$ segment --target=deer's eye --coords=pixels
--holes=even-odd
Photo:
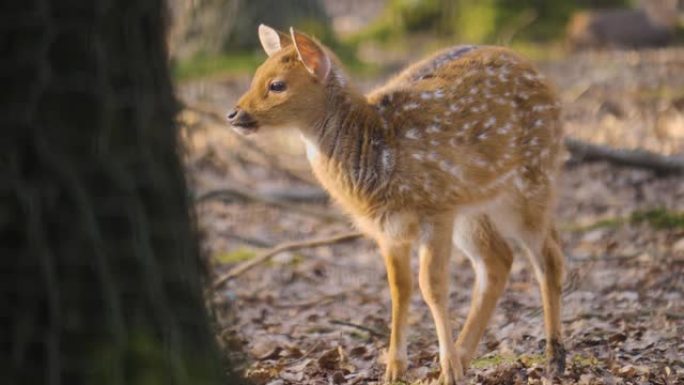
[[[286,87],[286,86],[285,82],[281,81],[274,81],[270,83],[268,87],[269,91],[276,92],[281,92],[285,91]]]

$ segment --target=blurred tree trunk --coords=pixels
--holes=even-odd
[[[201,294],[199,253],[178,154],[174,116],[176,107],[165,59],[163,0],[121,0],[113,2],[85,0],[26,0],[5,2],[0,7],[4,19],[0,63],[3,91],[0,106],[2,133],[0,144],[0,328],[0,376],[2,384],[227,384],[224,364],[218,355]]]
[[[253,49],[258,47],[257,26],[262,23],[285,30],[291,26],[300,27],[321,38],[327,38],[330,33],[329,22],[322,0],[170,0],[172,15],[171,35],[169,40],[173,58],[181,59],[200,54],[215,54],[223,51]]]

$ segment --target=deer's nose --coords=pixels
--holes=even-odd
[[[229,122],[231,122],[235,119],[238,114],[239,110],[240,109],[236,107],[236,108],[232,110],[232,111],[227,114],[227,118]]]
[[[237,106],[234,110],[227,114],[227,118],[229,122],[233,127],[238,129],[239,132],[244,133],[251,132],[255,131],[258,127],[258,122],[248,113],[244,110],[238,107]]]

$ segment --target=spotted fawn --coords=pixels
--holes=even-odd
[[[521,250],[530,260],[542,293],[549,369],[554,375],[564,371],[565,354],[561,339],[560,302],[564,259],[552,220],[554,184],[559,165],[562,134],[559,119],[559,103],[551,87],[530,63],[504,47],[462,46],[446,49],[411,66],[378,89],[364,96],[350,83],[334,53],[312,38],[291,28],[288,35],[261,24],[258,35],[268,58],[257,70],[250,87],[227,116],[234,129],[243,134],[297,126],[306,145],[308,159],[318,180],[364,233],[376,240],[385,262],[392,300],[391,329],[385,376],[387,382],[399,380],[407,369],[407,323],[412,284],[410,259],[412,244],[419,244],[419,288],[433,316],[439,344],[441,375],[437,383],[451,385],[463,377],[504,287],[512,265],[513,251]],[[476,273],[470,310],[457,340],[453,341],[448,309],[449,261],[453,243],[470,261]]]

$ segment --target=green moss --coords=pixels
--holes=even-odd
[[[631,214],[630,218],[630,222],[635,223],[647,223],[657,229],[684,229],[684,212],[671,212],[661,208],[643,211],[637,211]]]
[[[593,356],[587,356],[579,354],[576,354],[572,356],[571,361],[575,366],[585,367],[598,365],[599,362],[597,358]]]
[[[544,355],[540,354],[528,354],[530,355],[525,354],[520,357],[520,361],[524,363],[526,366],[541,365],[546,363],[546,358]]]
[[[517,361],[517,357],[513,355],[490,354],[485,356],[474,359],[471,364],[471,367],[477,369],[482,369],[494,367],[503,364],[508,364],[513,363]]]
[[[236,263],[248,260],[252,258],[256,255],[255,251],[250,249],[244,248],[240,248],[231,252],[222,253],[215,255],[214,259],[218,262],[225,264]]]
[[[611,229],[615,229],[628,224],[646,224],[658,230],[669,229],[684,229],[684,212],[674,212],[661,208],[656,209],[635,211],[627,217],[618,217],[602,219],[589,225],[577,226],[569,225],[561,226],[561,230],[573,232],[585,232],[603,228]]]

